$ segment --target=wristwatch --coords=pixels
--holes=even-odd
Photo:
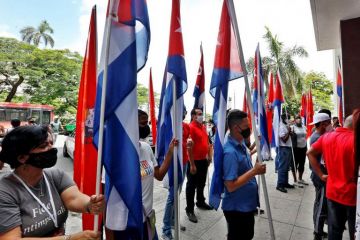
[[[63,240],[71,240],[71,235],[64,235],[64,236]]]

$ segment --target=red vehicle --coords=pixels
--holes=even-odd
[[[5,129],[9,128],[11,127],[10,120],[16,118],[20,120],[22,125],[26,125],[30,117],[34,119],[37,124],[49,124],[53,121],[54,115],[53,111],[54,107],[47,105],[38,104],[22,103],[0,102],[0,125],[3,125]]]

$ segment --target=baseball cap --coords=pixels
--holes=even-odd
[[[314,116],[312,124],[311,122],[310,125],[314,125],[321,122],[325,121],[330,120],[330,116],[328,114],[324,113],[316,113]]]

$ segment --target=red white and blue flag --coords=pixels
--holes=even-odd
[[[223,2],[221,18],[217,42],[212,78],[210,86],[210,94],[214,99],[213,118],[217,128],[217,132],[215,137],[214,152],[214,171],[211,184],[209,200],[210,205],[217,209],[221,201],[221,195],[224,191],[223,174],[223,152],[225,132],[226,113],[228,93],[228,85],[230,81],[243,76],[243,72],[240,63],[235,37],[230,18],[226,2],[225,0]]]
[[[340,125],[343,126],[344,117],[343,110],[343,100],[342,91],[343,93],[342,86],[342,75],[341,70],[340,61],[339,59],[339,64],[337,74],[337,81],[336,86],[337,90],[338,112],[338,116]]]
[[[150,28],[146,0],[114,0],[111,8],[108,6],[107,17],[109,25],[104,28],[110,28],[110,40],[104,37],[99,68],[94,124],[95,142],[98,146],[101,98],[106,57],[108,58],[107,81],[105,104],[104,131],[102,160],[106,171],[106,198],[107,202],[106,225],[109,229],[115,230],[136,229],[137,233],[142,234],[143,222],[142,192],[139,159],[139,141],[137,101],[137,73],[146,63],[150,39]],[[110,48],[107,55],[106,47]]]
[[[195,99],[194,108],[198,108],[203,110],[204,106],[205,96],[205,74],[204,70],[203,53],[202,44],[200,47],[201,57],[198,72],[195,87],[194,89],[193,96]]]
[[[254,78],[253,101],[253,107],[254,111],[255,121],[259,130],[260,137],[260,147],[262,159],[269,159],[270,155],[270,147],[268,135],[267,119],[266,114],[264,90],[264,80],[262,74],[262,68],[261,57],[259,47],[259,43],[255,52],[254,65]]]
[[[306,126],[307,126],[307,121],[308,123],[307,118],[307,95],[303,93],[301,99],[301,104],[300,115],[302,119],[303,125]]]
[[[272,122],[273,124],[273,111],[274,93],[274,77],[272,72],[270,72],[269,78],[270,80],[269,81],[268,96],[266,110],[267,121],[268,131],[268,137],[271,148],[275,146],[275,141],[273,135],[274,137]]]
[[[160,105],[158,117],[157,148],[157,157],[159,165],[164,161],[170,143],[176,132],[176,137],[179,141],[178,147],[179,151],[177,151],[178,157],[177,161],[178,167],[178,183],[181,183],[183,179],[182,172],[183,167],[182,160],[182,123],[184,102],[183,95],[187,89],[187,81],[182,34],[180,12],[180,0],[172,0],[172,9],[170,31],[168,56],[164,74],[160,100]],[[174,185],[173,161],[172,161],[168,171],[168,178],[170,187]],[[173,105],[173,94],[176,94],[176,106]],[[176,87],[176,93],[173,92],[173,83]],[[173,119],[175,120],[175,126],[172,125]],[[175,116],[173,109],[175,107],[176,111]]]
[[[283,96],[282,85],[279,71],[278,69],[276,76],[275,90],[274,105],[273,103],[274,108],[273,125],[273,129],[275,144],[276,147],[279,147],[279,130],[281,119],[281,115],[282,103],[284,103],[284,98]]]

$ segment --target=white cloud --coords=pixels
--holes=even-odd
[[[11,33],[10,28],[9,26],[4,24],[0,24],[0,37],[6,37],[13,38],[17,38],[17,36],[15,34]]]

